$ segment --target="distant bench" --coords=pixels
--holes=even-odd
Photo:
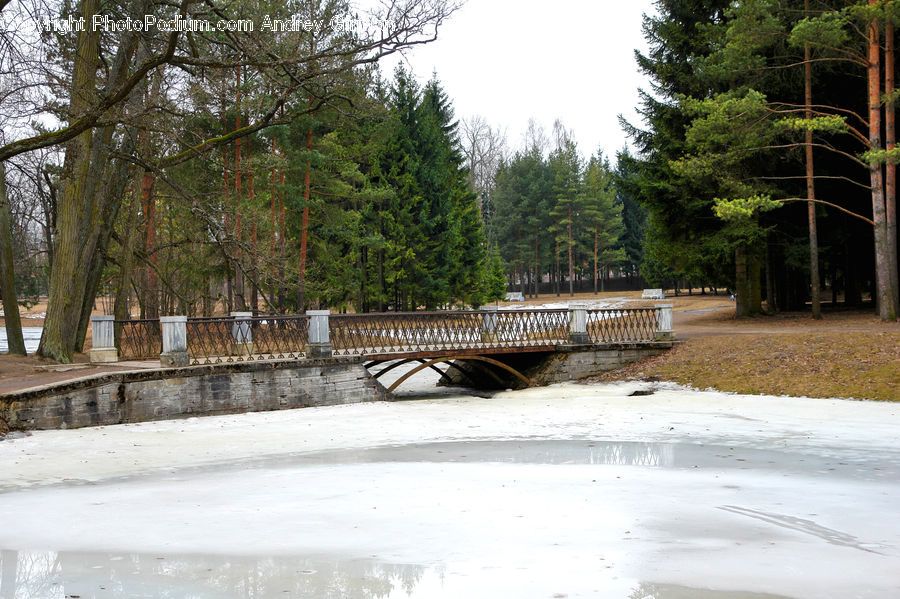
[[[523,293],[519,292],[508,292],[506,295],[506,301],[524,301]]]
[[[662,289],[644,289],[642,295],[642,299],[665,299]]]

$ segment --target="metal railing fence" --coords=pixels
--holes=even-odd
[[[575,332],[592,344],[649,342],[654,340],[661,327],[660,307],[650,307],[589,309],[572,307],[568,309],[483,310],[438,312],[327,314],[327,329],[334,356],[360,356],[382,354],[409,354],[447,350],[518,350],[541,348],[570,343]],[[239,315],[230,317],[188,318],[186,324],[186,350],[193,364],[276,359],[306,358],[309,341],[310,315],[249,316]],[[160,321],[153,319],[115,321],[120,360],[156,359],[163,350]],[[580,310],[585,314],[581,320],[576,319],[575,313]]]

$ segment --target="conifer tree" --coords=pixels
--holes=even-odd
[[[624,262],[626,258],[625,249],[618,244],[623,231],[622,205],[617,201],[613,173],[607,159],[599,153],[590,159],[585,169],[583,189],[583,214],[587,224],[588,248],[592,248],[593,278],[594,293],[605,291],[603,274],[612,264]]]

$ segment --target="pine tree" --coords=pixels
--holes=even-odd
[[[575,270],[574,255],[577,250],[578,240],[581,235],[582,214],[585,197],[582,191],[582,164],[575,143],[569,138],[551,154],[549,161],[553,177],[554,203],[550,213],[552,219],[551,230],[555,235],[557,257],[564,252],[567,259],[568,269],[568,284],[570,297],[574,295],[574,284]],[[557,294],[560,287],[557,283]]]
[[[611,265],[626,261],[625,249],[619,245],[619,240],[624,231],[622,213],[622,206],[617,200],[614,182],[614,175],[607,159],[599,153],[590,159],[584,173],[583,196],[583,214],[587,225],[588,248],[592,249],[593,277],[594,293],[605,290],[603,283],[605,277],[602,273],[607,271]]]

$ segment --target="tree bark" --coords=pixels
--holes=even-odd
[[[242,232],[242,217],[243,213],[242,198],[242,146],[243,138],[239,137],[235,139],[235,198],[234,225],[235,249],[235,259],[236,265],[234,277],[234,287],[237,311],[242,311],[246,308],[245,285],[243,270]],[[241,80],[242,70],[240,66],[236,68],[236,83],[235,130],[241,129]]]
[[[569,289],[570,297],[574,297],[574,275],[573,252],[572,223],[572,215],[571,202],[569,202],[568,209],[568,257],[569,271],[568,275],[569,281]]]
[[[762,314],[761,259],[756,251],[747,256],[747,273],[749,293],[749,297],[748,314],[753,315]]]
[[[21,326],[15,282],[11,220],[5,178],[5,164],[0,161],[0,286],[2,286],[2,299],[8,350],[9,354],[26,355],[26,351]]]
[[[541,280],[540,271],[539,234],[540,236],[538,224],[535,225],[534,240],[534,275],[531,286],[533,298],[538,298],[540,291],[540,284]],[[535,209],[535,223],[539,222],[537,211]]]
[[[561,286],[560,277],[561,273],[560,264],[560,260],[559,241],[557,238],[555,248],[555,293],[558,298],[561,294]]]
[[[307,152],[306,169],[304,177],[304,205],[301,217],[301,228],[298,291],[298,311],[303,311],[305,308],[305,284],[306,270],[309,215],[309,204],[311,196],[311,162],[309,158],[309,153],[311,152],[313,131],[310,123],[307,132],[307,137],[306,148]],[[312,98],[310,97],[310,107],[312,107]]]
[[[885,207],[884,183],[881,166],[877,161],[871,161],[869,167],[872,192],[876,274],[874,298],[879,317],[884,321],[895,321],[897,316],[894,306],[894,295],[891,285],[890,261],[888,254],[888,236]],[[877,19],[871,21],[868,26],[868,40],[867,44],[868,66],[867,70],[869,123],[869,140],[872,151],[882,149],[881,129],[881,101],[879,23]],[[870,4],[876,5],[879,0],[870,0]]]
[[[223,194],[224,216],[223,222],[224,236],[222,244],[224,265],[225,269],[225,278],[224,282],[225,290],[225,309],[227,314],[233,311],[234,301],[234,289],[232,271],[232,262],[228,248],[229,244],[228,237],[231,233],[231,223],[230,212],[231,208],[229,195],[230,185],[227,169],[228,161],[227,151],[223,147]]]
[[[887,249],[893,301],[893,309],[895,316],[900,314],[900,273],[898,269],[897,225],[896,214],[896,161],[889,156],[886,165],[885,202],[885,214],[887,233]],[[895,67],[894,54],[895,38],[894,25],[890,14],[885,23],[885,96],[887,100],[885,104],[885,142],[888,152],[896,148],[896,130],[894,93],[895,89]]]
[[[276,267],[277,262],[276,257],[276,251],[277,237],[276,233],[277,211],[277,205],[276,170],[274,166],[270,169],[270,237],[269,262],[267,276],[269,282],[270,294],[275,302],[279,296],[280,292]],[[278,153],[275,139],[273,135],[271,146],[271,153],[273,160],[277,159]],[[275,304],[269,307],[276,313],[280,308]]]
[[[77,136],[68,144],[64,164],[65,185],[58,209],[58,214],[53,266],[51,270],[47,314],[37,354],[65,363],[72,361],[78,319],[72,317],[81,307],[85,290],[80,279],[83,262],[82,239],[87,233],[82,217],[88,182],[87,178],[94,138],[93,131],[88,129]],[[86,26],[78,35],[77,48],[73,68],[69,114],[75,116],[87,110],[90,97],[95,90],[98,55],[99,31]],[[79,12],[89,22],[99,10],[99,0],[82,0]]]
[[[805,132],[805,145],[806,177],[810,260],[810,284],[812,315],[814,319],[822,319],[820,292],[821,294],[815,197],[813,151],[813,137],[811,129],[807,128]],[[804,49],[805,119],[812,120],[812,68],[810,46],[806,43]],[[805,0],[805,7],[808,12],[809,0]]]
[[[156,264],[156,203],[153,194],[153,184],[154,180],[153,173],[145,170],[142,175],[141,190],[145,221],[145,227],[144,250],[150,262]],[[159,317],[159,296],[157,271],[148,263],[143,267],[144,273],[144,289],[143,318],[152,319]]]
[[[595,224],[594,247],[594,255],[593,282],[594,294],[596,295],[598,292],[598,263],[599,225]]]
[[[779,311],[775,296],[775,279],[773,269],[773,261],[771,255],[771,245],[767,239],[765,253],[766,285],[766,302],[768,311],[773,314]]]
[[[95,232],[94,250],[85,273],[85,293],[80,315],[75,343],[75,351],[79,352],[83,349],[94,301],[100,285],[103,271],[106,265],[108,248],[113,229],[112,225],[117,219],[127,184],[130,169],[128,163],[115,159],[105,174],[105,180],[98,193],[100,200],[100,221],[111,224],[107,227],[101,227]],[[130,152],[131,145],[126,143],[126,153]]]
[[[250,161],[252,145],[252,138],[248,136],[247,139],[248,187],[249,201],[250,206],[249,215],[251,219],[251,240],[250,273],[250,310],[255,314],[257,313],[259,304],[259,292],[258,281],[259,277],[258,268],[258,250],[257,207],[255,203],[254,174],[252,165]]]
[[[132,193],[131,206],[127,221],[125,242],[122,247],[122,256],[113,313],[116,321],[122,321],[130,319],[130,315],[128,307],[128,300],[131,289],[131,282],[134,259],[134,243],[138,217],[137,209],[140,204],[136,197],[136,193]],[[121,328],[115,327],[115,346],[119,348]]]
[[[48,308],[38,354],[65,363],[71,362],[74,352],[81,349],[96,287],[105,257],[106,248],[121,201],[121,194],[105,193],[115,167],[110,165],[109,157],[114,125],[108,125],[100,129],[84,131],[67,146],[64,164],[63,191],[59,200],[53,265],[51,269]],[[73,68],[69,114],[74,117],[86,111],[96,93],[98,58],[98,31],[86,26],[85,31],[79,32],[78,48]],[[105,82],[106,90],[122,83],[128,74],[139,36],[134,31],[123,35]],[[88,22],[99,10],[98,0],[82,0],[80,12]]]
[[[741,317],[749,315],[750,290],[748,282],[747,255],[745,246],[738,246],[735,251],[735,272],[736,278],[735,301],[735,313],[736,317]],[[677,285],[676,287],[676,295],[678,294]]]

